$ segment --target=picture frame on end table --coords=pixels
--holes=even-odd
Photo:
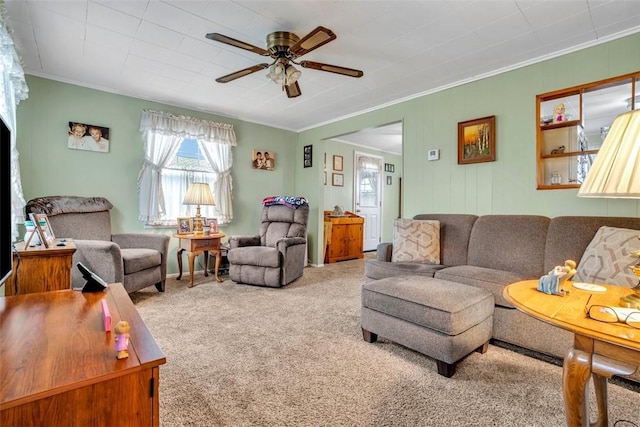
[[[495,161],[496,157],[495,137],[496,132],[495,123],[495,115],[458,123],[458,164],[468,164]]]
[[[209,234],[217,234],[218,232],[218,222],[217,218],[208,218],[207,220],[207,224],[209,228]]]
[[[193,219],[190,217],[177,217],[178,234],[191,234],[193,231]]]

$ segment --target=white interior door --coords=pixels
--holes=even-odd
[[[368,251],[375,250],[378,244],[381,240],[382,224],[381,211],[382,213],[382,173],[384,161],[382,157],[364,153],[355,152],[354,181],[355,188],[354,209],[356,214],[364,218],[363,241],[363,250]]]

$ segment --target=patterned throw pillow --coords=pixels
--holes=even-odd
[[[599,228],[583,255],[577,268],[577,273],[572,280],[593,283],[603,283],[629,287],[633,287],[638,284],[638,279],[629,267],[640,260],[631,252],[640,250],[640,230],[617,228],[604,226]]]
[[[393,226],[393,242],[392,263],[397,261],[440,264],[440,222],[436,220],[427,220],[395,219]]]

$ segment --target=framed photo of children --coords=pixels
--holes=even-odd
[[[271,152],[266,150],[254,149],[252,152],[252,165],[254,169],[259,169],[273,171],[275,167],[275,154],[272,150]]]
[[[312,167],[312,145],[307,145],[303,147],[303,168]]]
[[[178,217],[177,220],[178,230],[178,234],[191,234],[193,231],[193,219],[190,217]]]
[[[76,122],[68,122],[68,148],[73,149],[100,152],[104,153],[109,152],[110,140],[110,129],[107,127]]]
[[[208,218],[207,220],[207,224],[209,228],[209,233],[212,234],[217,234],[218,232],[218,223],[217,218]]]
[[[465,164],[495,161],[496,157],[495,136],[496,132],[495,123],[495,116],[491,116],[458,123],[458,164]]]

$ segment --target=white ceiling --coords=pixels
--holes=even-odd
[[[60,81],[281,128],[298,131],[464,82],[469,81],[640,31],[640,0],[524,0],[320,1],[101,0],[5,0],[8,24],[27,73]],[[215,83],[214,78],[266,61],[256,54],[206,39],[205,33],[216,32],[265,48],[265,36],[272,31],[291,31],[302,37],[318,25],[330,28],[338,38],[306,55],[304,59],[364,70],[364,77],[358,79],[310,69],[302,69],[301,97],[290,99],[260,71],[225,84]]]

